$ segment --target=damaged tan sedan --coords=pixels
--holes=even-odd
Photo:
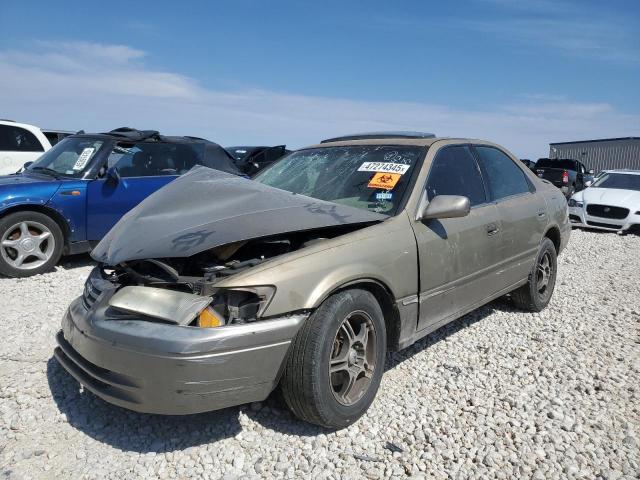
[[[558,188],[538,178],[502,147],[480,140],[435,138],[428,134],[385,134],[340,137],[290,154],[250,180],[199,166],[154,194],[122,218],[91,254],[99,263],[86,282],[84,294],[70,305],[57,338],[56,359],[86,388],[108,402],[136,411],[164,414],[190,414],[265,399],[279,384],[289,408],[301,419],[331,428],[348,426],[364,414],[374,398],[382,379],[386,351],[404,348],[443,325],[500,296],[510,293],[515,304],[528,312],[546,308],[555,287],[557,256],[567,243],[570,231],[566,203]]]

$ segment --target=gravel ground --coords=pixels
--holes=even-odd
[[[221,478],[253,477],[382,478],[411,476],[418,478],[640,478],[640,237],[574,230],[570,245],[561,257],[559,277],[552,305],[539,315],[516,312],[506,300],[497,301],[445,327],[405,351],[389,355],[379,395],[366,416],[348,429],[332,433],[296,421],[275,397],[263,403],[187,417],[164,417],[138,414],[109,405],[79,387],[52,359],[54,336],[66,305],[80,293],[91,264],[87,256],[72,259],[51,273],[23,280],[0,279],[0,337],[4,341],[0,349],[0,477],[17,478]]]

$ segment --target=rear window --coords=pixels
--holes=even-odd
[[[539,159],[536,163],[536,168],[555,168],[572,170],[576,170],[576,160],[556,159]]]

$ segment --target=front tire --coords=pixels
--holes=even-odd
[[[379,304],[370,292],[358,289],[349,289],[331,296],[311,315],[293,340],[281,382],[282,393],[289,408],[300,419],[328,428],[343,428],[353,423],[365,413],[375,397],[383,374],[386,349],[386,334],[384,318]]]
[[[0,274],[12,277],[26,277],[48,271],[59,261],[62,252],[64,237],[59,225],[47,215],[37,212],[23,211],[10,214],[0,219]]]
[[[527,283],[513,292],[511,296],[515,305],[520,309],[533,312],[539,312],[547,306],[552,296],[556,282],[557,272],[557,255],[555,246],[551,240],[545,237],[540,246],[536,260],[529,275]]]

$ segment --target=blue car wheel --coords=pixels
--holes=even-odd
[[[12,277],[24,277],[42,273],[51,269],[57,262],[61,256],[63,245],[63,234],[58,224],[48,216],[38,212],[24,211],[14,213],[0,219],[0,273]]]

